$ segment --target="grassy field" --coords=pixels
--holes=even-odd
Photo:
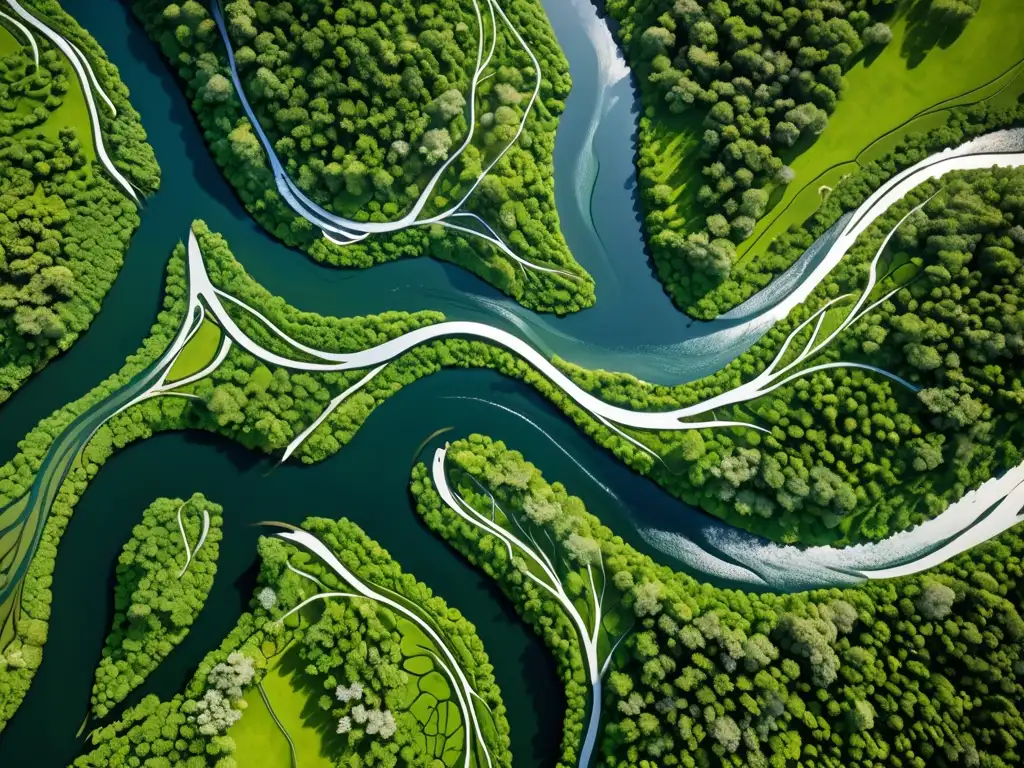
[[[7,56],[20,50],[22,46],[21,41],[15,38],[14,34],[5,26],[0,25],[0,56]]]
[[[209,320],[205,320],[197,332],[186,345],[177,358],[168,375],[168,382],[177,381],[199,371],[214,359],[220,344],[221,336],[221,330],[219,326]]]
[[[299,766],[303,768],[332,768],[333,762],[323,754],[323,741],[316,725],[325,715],[299,679],[303,673],[295,668],[301,665],[294,652],[285,652],[274,659],[262,683],[263,687],[276,715],[294,742]],[[239,766],[258,768],[291,768],[291,759],[289,745],[263,700],[258,689],[253,688],[246,695],[247,708],[242,718],[229,732],[237,746],[236,759]]]
[[[670,205],[665,210],[665,221],[670,226],[683,229],[692,221],[695,209],[697,191],[704,182],[701,173],[701,162],[700,150],[703,131],[702,121],[692,115],[682,116],[662,117],[652,123],[644,143],[657,160],[652,172],[657,184],[665,184],[674,191]]]
[[[976,16],[953,42],[931,40],[911,1],[906,1],[891,24],[894,38],[879,54],[862,58],[846,75],[846,86],[828,127],[813,145],[786,159],[797,175],[789,185],[774,214],[762,218],[751,237],[739,248],[740,261],[765,251],[763,247],[792,224],[800,224],[818,208],[818,187],[838,181],[829,170],[842,163],[867,162],[890,150],[910,133],[935,127],[945,122],[945,111],[905,123],[933,106],[947,107],[984,98],[1006,84],[1016,71],[1013,66],[1024,59],[1024,5],[1018,0],[984,0]],[[957,97],[975,90],[974,96]],[[1024,75],[1012,84],[1017,88]]]
[[[261,685],[273,711],[272,715],[257,687],[250,690],[245,697],[247,707],[241,720],[229,731],[237,746],[236,761],[246,768],[291,768],[291,751],[288,741],[275,720],[274,714],[292,739],[299,768],[332,768],[332,760],[327,756],[342,757],[350,749],[345,736],[335,736],[333,717],[318,706],[317,700],[323,691],[316,679],[307,675],[296,650],[291,649],[275,656]],[[410,712],[421,726],[415,736],[418,745],[433,757],[437,768],[453,768],[461,763],[465,748],[465,732],[457,700],[448,680],[437,668],[434,660],[441,652],[422,630],[412,622],[389,611],[383,611],[379,614],[386,627],[401,635],[402,668],[407,674],[403,710]],[[493,742],[497,737],[490,714],[481,704],[476,709],[486,737]],[[484,765],[474,751],[471,763],[476,766]]]
[[[75,127],[82,151],[90,163],[95,162],[96,156],[87,104],[74,68],[63,58],[67,71],[69,90],[63,96],[63,103],[49,115],[48,119],[40,126],[34,130],[52,141],[58,140],[60,130],[69,126]],[[20,32],[16,34],[5,26],[0,25],[0,57],[6,56],[16,53],[24,53],[31,65],[31,53],[27,42]],[[23,100],[23,105],[18,108],[28,113],[36,105],[28,100]],[[43,51],[48,43],[41,40],[41,35],[37,35],[37,42]],[[45,85],[42,91],[38,92],[40,100],[45,99],[47,91]]]

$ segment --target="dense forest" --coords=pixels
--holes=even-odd
[[[222,508],[197,493],[187,500],[159,498],[144,511],[142,521],[133,530],[118,559],[114,597],[114,617],[97,670],[92,696],[92,712],[101,719],[145,680],[186,636],[206,601],[214,580],[222,535]]]
[[[34,65],[31,50],[20,33],[5,25],[0,35],[11,38],[0,45],[0,363],[0,403],[4,402],[30,375],[73,343],[89,326],[119,270],[131,236],[140,221],[136,205],[108,177],[96,159],[91,126],[85,117],[81,87],[69,62],[55,47],[40,39],[40,67]],[[129,103],[127,90],[97,43],[53,0],[31,3],[48,22],[85,51],[104,89],[118,109],[116,118],[101,110],[104,142],[116,166],[145,194],[157,190],[160,172],[137,115]]]
[[[951,767],[965,765],[1005,768],[1020,764],[1024,724],[1017,704],[1024,689],[1024,623],[1018,609],[1022,596],[1024,541],[1015,530],[923,575],[847,588],[786,595],[752,594],[709,586],[656,563],[612,534],[558,483],[549,484],[532,464],[502,443],[477,435],[451,444],[448,454],[461,495],[489,515],[492,502],[470,478],[486,486],[505,508],[514,509],[566,551],[581,550],[581,538],[598,547],[618,602],[619,620],[634,627],[613,657],[602,703],[602,764],[616,768],[662,766],[790,766],[856,768],[887,765]],[[578,639],[556,605],[530,581],[492,536],[466,524],[445,506],[434,489],[425,464],[413,470],[412,493],[427,524],[500,584],[519,612],[541,635],[563,667],[580,669]],[[566,690],[571,709],[585,707],[584,694]],[[586,599],[582,579],[576,579],[577,599]]]
[[[352,585],[336,584],[334,574],[315,557],[277,538],[262,538],[259,545],[260,572],[251,607],[219,648],[209,653],[184,691],[166,703],[151,695],[123,715],[121,719],[94,732],[89,745],[92,749],[73,763],[80,768],[116,765],[160,767],[183,764],[196,768],[236,768],[236,742],[246,738],[245,721],[259,701],[246,694],[283,668],[295,669],[287,693],[294,701],[268,699],[274,707],[312,713],[308,717],[339,768],[391,768],[397,765],[428,768],[461,765],[460,754],[442,749],[435,755],[424,751],[430,740],[415,712],[423,712],[423,693],[439,690],[424,667],[431,649],[425,636],[413,634],[392,609],[366,599],[334,598],[317,602],[297,613],[292,609],[326,587],[350,589]],[[304,524],[357,575],[414,606],[446,636],[457,641],[460,661],[490,714],[495,766],[510,766],[507,721],[487,656],[472,625],[399,567],[380,546],[349,521],[311,518]],[[267,734],[260,734],[260,744],[266,744]]]
[[[880,282],[870,297],[874,302],[894,293],[845,331],[813,363],[871,364],[907,380],[918,392],[876,373],[844,367],[813,372],[733,410],[736,417],[770,429],[770,434],[717,430],[640,437],[664,459],[651,465],[652,475],[673,492],[736,524],[790,542],[877,540],[935,515],[976,484],[1020,462],[1019,396],[1022,356],[1016,296],[1021,289],[1024,236],[1019,226],[1024,172],[997,169],[957,174],[922,186],[877,222],[819,288],[811,302],[722,373],[681,388],[639,386],[625,377],[572,369],[583,386],[611,401],[657,410],[714,396],[766,367],[797,322],[834,297],[864,289],[870,262],[886,233],[914,206],[924,205],[899,228],[876,272]],[[833,329],[849,309],[841,301],[824,322]],[[788,360],[810,339],[810,326],[797,339]]]
[[[218,648],[211,650],[204,658],[183,692],[164,702],[152,693],[122,714],[121,718],[92,732],[85,747],[88,751],[74,761],[75,768],[107,768],[111,766],[145,766],[149,768],[169,768],[174,765],[196,768],[239,768],[233,757],[235,746],[227,730],[243,716],[246,692],[255,686],[265,670],[264,643],[271,640],[268,617],[257,612],[243,613],[234,627]]]
[[[423,218],[442,213],[470,193],[477,178],[507,146],[508,150],[469,197],[465,209],[482,217],[519,256],[536,264],[572,272],[573,277],[524,270],[481,238],[432,223],[340,247],[291,210],[279,194],[265,153],[235,94],[221,37],[206,7],[193,0],[180,4],[162,0],[134,0],[133,9],[184,80],[212,152],[252,215],[272,234],[323,262],[344,267],[364,267],[398,258],[428,254],[460,264],[533,310],[567,313],[594,303],[593,281],[574,261],[561,235],[554,199],[553,154],[555,129],[570,87],[568,67],[538,0],[520,0],[502,5],[511,23],[527,41],[542,66],[538,100],[532,100],[537,74],[530,57],[500,22],[493,61],[479,81],[475,105],[467,104],[475,71],[479,30],[472,4],[466,1],[322,4],[228,2],[223,6],[244,90],[292,181],[319,206],[357,221],[386,222],[400,218],[422,192],[427,181],[465,143],[471,106],[476,114],[473,139],[452,164],[426,203]],[[523,134],[509,147],[525,114]]]
[[[896,0],[808,0],[795,5],[766,0],[698,2],[694,0],[607,0],[606,10],[618,22],[617,35],[636,74],[645,110],[640,122],[639,176],[643,191],[646,231],[660,279],[675,302],[706,320],[733,305],[724,294],[701,302],[701,298],[730,278],[738,244],[747,238],[768,208],[772,191],[792,181],[792,171],[781,159],[809,146],[823,132],[844,88],[844,73],[862,54],[878,50],[893,38],[886,21],[896,6]],[[699,177],[689,178],[690,169],[665,168],[673,160],[654,153],[658,135],[683,134],[699,155]],[[957,0],[921,0],[928,5],[925,23],[954,30],[968,23],[979,4]]]
[[[634,435],[662,457],[660,461],[583,412],[544,377],[504,350],[458,337],[423,345],[405,354],[332,413],[295,453],[306,463],[327,458],[349,442],[368,415],[398,389],[447,366],[484,366],[530,383],[598,442],[675,494],[735,524],[787,542],[853,542],[878,539],[933,516],[979,481],[1020,460],[1016,452],[1019,364],[1014,293],[1018,288],[1020,172],[996,170],[961,174],[940,185],[926,185],[877,222],[807,303],[716,376],[679,388],[650,386],[629,377],[564,367],[585,387],[609,401],[660,410],[715,396],[764,369],[789,333],[831,298],[865,286],[869,263],[885,234],[911,206],[939,192],[904,226],[878,272],[886,290],[900,288],[824,352],[818,360],[852,359],[883,363],[921,388],[915,393],[883,377],[839,368],[797,380],[731,415],[771,427],[769,436],[742,428]],[[147,401],[112,419],[97,433],[57,497],[25,583],[23,619],[0,672],[0,724],[13,712],[40,660],[50,602],[48,583],[57,542],[87,481],[116,449],[165,429],[210,429],[263,452],[277,453],[321,414],[328,402],[360,379],[366,372],[308,373],[269,368],[236,347],[213,375],[190,387],[198,402],[169,397]],[[295,310],[256,284],[233,258],[224,240],[198,221],[193,225],[214,283],[259,310],[298,341],[330,351],[366,347],[443,318],[439,313],[389,313],[365,318],[331,319]],[[22,497],[53,438],[81,411],[124,384],[165,349],[183,316],[187,291],[182,245],[169,264],[164,310],[140,353],[97,389],[41,423],[22,443],[19,457],[0,468],[0,503]],[[251,337],[285,354],[295,354],[245,312],[234,318]]]
[[[884,376],[844,366],[819,371],[785,384],[770,394],[731,409],[719,409],[719,418],[729,415],[769,429],[769,435],[741,428],[633,435],[650,447],[660,461],[593,421],[537,373],[521,369],[512,355],[479,342],[451,339],[414,349],[373,380],[314,432],[296,455],[304,460],[318,460],[336,451],[350,439],[366,415],[399,386],[447,365],[488,366],[529,381],[635,469],[651,474],[665,488],[733,523],[785,542],[840,543],[879,539],[941,513],[948,502],[1020,460],[1015,448],[1018,402],[1015,383],[1021,368],[1013,297],[1019,277],[1020,234],[1016,222],[1023,176],[1018,170],[981,171],[955,175],[923,186],[876,223],[802,309],[717,375],[679,388],[652,386],[618,375],[563,366],[586,389],[618,405],[661,411],[719,395],[764,369],[797,324],[834,297],[864,290],[872,257],[891,227],[913,206],[932,199],[902,226],[876,271],[880,282],[872,298],[896,291],[861,320],[846,329],[812,363],[872,364],[902,378],[921,390],[914,392]],[[207,401],[229,410],[213,424],[195,411],[195,424],[227,432],[251,447],[280,451],[329,401],[363,375],[359,372],[306,375],[271,370],[234,351],[219,371],[195,389]],[[380,340],[441,317],[437,314],[391,315],[334,324],[336,331],[309,315],[299,316],[275,301],[272,315],[288,333],[324,349],[353,349],[351,330],[368,321],[384,333]],[[228,278],[235,294],[259,306],[270,300],[266,292],[253,289],[248,279]],[[240,314],[235,319],[260,342],[276,349],[268,332]],[[828,321],[837,326],[853,302],[839,303]],[[222,251],[216,238],[204,238],[204,252]],[[309,396],[297,403],[291,392],[296,383]],[[808,341],[810,329],[797,339],[795,350]],[[941,464],[956,462],[956,471],[941,472]]]

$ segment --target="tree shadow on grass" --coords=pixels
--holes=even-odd
[[[917,0],[907,14],[907,31],[901,49],[901,54],[907,61],[908,70],[920,65],[929,51],[936,47],[947,48],[954,42],[964,30],[966,23],[953,23],[930,11],[932,0]]]
[[[324,710],[317,704],[321,696],[330,694],[316,677],[308,673],[295,645],[286,651],[278,666],[281,674],[286,677],[292,690],[304,699],[301,709],[299,713],[304,725],[316,731],[321,739],[320,755],[333,759],[343,754],[347,748],[347,739],[336,732],[336,722],[329,711]],[[271,703],[277,706],[272,698]]]

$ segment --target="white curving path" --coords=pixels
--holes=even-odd
[[[40,61],[39,50],[37,42],[31,31],[19,20],[0,10],[0,18],[2,18],[18,29],[27,39],[33,52],[34,63],[38,70]]]
[[[434,628],[406,606],[375,590],[349,570],[323,542],[309,532],[301,530],[291,530],[275,534],[280,538],[296,543],[320,558],[342,581],[350,585],[358,594],[337,593],[346,597],[358,596],[381,603],[410,620],[431,640],[444,656],[444,666],[448,667],[449,677],[456,683],[453,687],[457,695],[465,726],[472,734],[467,733],[464,768],[470,768],[472,751],[469,747],[470,740],[475,739],[485,755],[488,768],[492,766],[490,751],[486,743],[472,699],[480,698],[448,646]],[[307,603],[322,596],[314,596],[303,603]]]
[[[87,59],[83,56],[79,57],[77,50],[72,44],[29,12],[16,0],[6,0],[11,9],[29,25],[41,32],[49,41],[62,51],[74,69],[79,80],[86,103],[91,123],[95,148],[101,163],[114,180],[133,201],[139,203],[139,198],[131,184],[115,166],[105,149],[99,115],[90,82],[98,82]]]
[[[122,408],[162,394],[176,395],[175,385],[165,383],[166,372],[208,311],[225,332],[224,347],[233,342],[262,361],[294,370],[335,371],[371,369],[363,379],[332,402],[332,409],[380,372],[381,367],[422,343],[455,336],[480,339],[502,346],[534,367],[580,407],[644,450],[650,450],[618,428],[623,427],[644,430],[678,430],[724,427],[764,428],[742,422],[713,419],[689,422],[683,420],[710,413],[717,407],[751,400],[807,373],[841,367],[859,367],[885,375],[914,390],[913,384],[868,364],[834,362],[796,369],[886,298],[867,304],[877,280],[876,271],[884,246],[877,251],[871,263],[868,283],[839,327],[822,340],[817,339],[828,311],[849,296],[835,298],[793,330],[770,365],[755,378],[723,394],[686,407],[663,412],[643,412],[612,405],[584,391],[528,343],[511,333],[478,322],[444,322],[418,329],[371,348],[353,352],[325,352],[295,341],[262,314],[212,285],[196,237],[190,232],[188,252],[189,293],[188,328],[184,327],[165,357],[167,368],[155,385]],[[774,569],[792,573],[807,567],[826,568],[867,578],[885,578],[925,569],[1005,530],[1015,523],[1024,466],[982,485],[930,522],[879,543],[843,549],[751,546],[750,538],[722,546],[740,565],[720,563],[729,571],[755,578]],[[841,238],[831,247],[822,267],[816,268],[792,295],[806,298],[850,248],[852,233],[862,232],[912,187],[950,172],[999,166],[1018,167],[1024,163],[1024,128],[992,133],[918,163],[885,185],[852,215]],[[242,332],[224,307],[224,299],[253,315],[278,337],[317,362],[295,360],[264,349]],[[782,366],[783,358],[799,332],[814,322],[809,339],[792,361]],[[289,457],[313,429],[308,429],[287,447]],[[217,367],[213,364],[189,379],[197,380]],[[993,513],[984,518],[984,511],[995,505]],[[795,305],[792,296],[780,306]],[[228,353],[223,347],[218,362]],[[936,549],[936,541],[948,543]]]
[[[826,546],[806,547],[780,545],[737,532],[718,529],[708,532],[707,540],[724,558],[699,550],[689,540],[665,531],[645,531],[643,536],[659,548],[697,569],[714,573],[731,581],[762,587],[782,582],[798,584],[802,588],[826,588],[863,581],[901,577],[923,572],[998,536],[1024,520],[1024,462],[997,477],[990,479],[949,506],[938,516],[909,530],[892,535],[881,541],[839,548]]]
[[[968,141],[957,147],[938,152],[897,174],[883,184],[858,207],[820,263],[803,282],[786,297],[763,315],[775,322],[782,319],[803,302],[851,248],[856,240],[878,217],[913,189],[928,180],[938,178],[952,171],[973,170],[994,167],[1018,167],[1024,164],[1024,128],[1015,128],[990,133]]]
[[[234,343],[264,362],[293,370],[316,371],[343,371],[373,368],[392,361],[415,347],[434,340],[458,336],[477,338],[495,343],[518,355],[538,369],[580,406],[595,415],[621,426],[643,429],[666,429],[673,430],[736,426],[763,429],[744,422],[713,419],[699,422],[681,422],[682,410],[656,413],[633,411],[609,404],[584,391],[530,345],[512,334],[482,323],[463,321],[444,322],[411,331],[400,337],[362,351],[347,353],[334,353],[315,350],[292,339],[264,316],[235,298],[234,303],[250,312],[281,338],[307,354],[318,358],[324,362],[308,362],[291,359],[265,349],[244,334],[221,303],[222,291],[215,289],[207,274],[195,233],[190,233],[188,253],[189,263],[190,303],[193,307],[201,306],[200,299]]]
[[[522,571],[523,575],[556,601],[575,628],[591,688],[591,701],[590,716],[580,750],[578,764],[582,768],[589,766],[594,756],[601,718],[602,692],[602,679],[615,648],[611,650],[604,666],[599,663],[598,641],[602,627],[602,609],[603,587],[600,594],[595,585],[592,566],[587,565],[594,616],[590,628],[569,596],[553,562],[539,545],[531,539],[534,546],[530,546],[507,529],[478,512],[449,485],[445,468],[447,446],[436,450],[432,464],[432,476],[435,487],[445,504],[459,517],[471,525],[497,538],[505,547],[512,562],[515,550],[541,571],[545,578],[541,578],[527,568]],[[518,521],[499,507],[491,494],[492,508],[496,508],[526,536]]]
[[[179,580],[186,573],[193,559],[201,549],[208,535],[211,523],[211,519],[209,513],[206,509],[201,510],[203,519],[203,522],[199,539],[194,550],[191,549],[184,526],[182,512],[189,502],[185,502],[177,509],[177,520],[179,528],[186,554],[186,560],[181,570],[178,575]]]
[[[69,40],[68,43],[77,55],[87,70],[93,89],[103,100],[113,117],[117,117],[117,111],[115,106],[96,76],[94,71],[83,51],[74,43]]]
[[[542,76],[540,64],[526,42],[495,0],[486,0],[490,13],[491,38],[488,54],[484,55],[486,32],[478,0],[472,0],[479,32],[475,72],[470,81],[468,131],[460,147],[439,166],[407,213],[397,219],[387,222],[360,222],[333,214],[308,197],[292,180],[278,157],[274,145],[262,127],[244,91],[220,1],[211,2],[213,15],[226,51],[231,78],[243,109],[261,144],[271,167],[279,194],[293,211],[320,229],[326,239],[340,246],[358,242],[373,234],[396,232],[414,226],[437,224],[453,230],[485,239],[518,264],[520,268],[578,279],[578,275],[568,271],[536,264],[517,255],[486,222],[475,214],[461,211],[469,197],[520,137],[539,94]],[[535,85],[515,135],[479,174],[469,189],[456,204],[433,216],[420,218],[442,177],[471,143],[476,129],[476,100],[477,89],[494,54],[498,32],[496,14],[530,58],[536,71]],[[482,232],[451,222],[456,217],[472,218],[487,231]]]

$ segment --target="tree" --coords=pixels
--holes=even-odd
[[[877,45],[884,46],[891,42],[893,35],[891,28],[885,23],[879,22],[864,28],[862,34],[862,38],[865,45],[872,46]]]
[[[214,73],[200,90],[200,97],[206,102],[212,104],[216,104],[224,102],[230,98],[233,91],[233,87],[231,81],[220,73]]]
[[[434,165],[446,159],[447,159],[452,144],[452,140],[448,130],[444,128],[428,130],[424,135],[419,151],[429,165]]]
[[[916,601],[916,606],[921,616],[928,620],[941,620],[950,614],[957,594],[948,586],[938,581],[930,580],[924,584]]]
[[[671,31],[660,26],[652,26],[645,30],[641,37],[641,45],[645,55],[651,58],[655,56],[667,53],[675,43],[675,36]]]

